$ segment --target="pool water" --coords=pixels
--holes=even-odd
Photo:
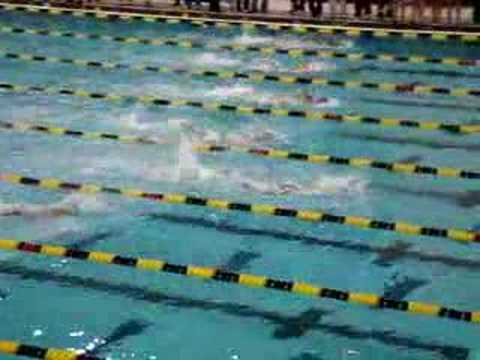
[[[288,117],[250,116],[185,108],[147,106],[132,102],[118,103],[44,94],[0,93],[1,121],[40,123],[80,130],[109,132],[169,139],[171,144],[150,146],[6,131],[0,132],[1,170],[39,178],[47,177],[164,192],[168,191],[254,203],[266,203],[438,227],[473,229],[480,224],[478,180],[402,175],[378,170],[275,160],[236,153],[200,154],[191,152],[189,143],[202,141],[200,133],[211,139],[234,139],[256,146],[266,146],[308,153],[326,153],[339,156],[364,156],[386,161],[410,161],[480,171],[480,143],[475,135],[459,135],[402,128],[312,122]],[[248,359],[309,360],[332,359],[477,359],[480,354],[477,325],[373,309],[275,292],[87,263],[4,252],[0,254],[0,337],[39,345],[83,349],[112,359]],[[56,218],[6,217],[0,219],[2,237],[128,255],[163,259],[175,263],[222,267],[236,271],[309,282],[334,288],[385,294],[396,299],[418,300],[469,310],[478,310],[480,255],[478,247],[439,238],[405,236],[400,234],[328,224],[312,224],[291,220],[106,196],[90,197],[1,184],[0,199],[4,208],[15,204],[72,204],[80,214]],[[65,64],[38,63],[1,59],[1,82],[32,85],[69,86],[92,91],[216,101],[264,106],[282,99],[290,108],[469,124],[480,123],[480,100],[470,97],[384,93],[378,91],[309,86],[83,68]],[[313,63],[314,74],[337,79],[402,83],[417,82],[453,87],[480,88],[480,69],[442,65],[390,64],[232,52],[65,39],[24,34],[1,34],[0,51],[137,64],[167,65],[191,69],[280,72],[295,72],[307,63]],[[203,29],[183,25],[113,22],[13,13],[0,14],[1,25],[142,37],[176,37],[214,44],[242,43],[295,47],[331,48],[349,52],[378,52],[478,59],[479,46],[449,42],[361,39],[255,31]],[[305,93],[330,99],[319,108],[304,102]],[[299,190],[289,194],[277,193],[279,184],[297,184]]]

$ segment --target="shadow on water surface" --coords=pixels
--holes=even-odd
[[[394,275],[392,284],[386,284],[383,295],[384,297],[393,299],[402,300],[408,297],[411,293],[420,288],[430,283],[430,281],[408,277],[399,277],[398,273]]]
[[[480,111],[480,107],[472,106],[464,104],[454,103],[449,104],[444,102],[436,101],[425,101],[421,99],[387,99],[377,98],[363,97],[358,99],[363,103],[377,104],[390,105],[402,107],[416,107],[433,108],[438,109],[438,108],[455,110],[459,109],[474,112]],[[410,94],[413,96],[415,94]]]
[[[215,230],[226,234],[273,238],[280,240],[296,242],[309,246],[328,246],[340,249],[351,251],[362,254],[368,254],[373,253],[378,257],[372,262],[377,265],[386,267],[391,266],[392,262],[404,259],[412,259],[424,262],[433,262],[452,267],[464,268],[470,270],[480,270],[480,261],[469,259],[463,259],[441,254],[424,253],[412,249],[413,245],[400,241],[395,242],[388,246],[377,246],[366,243],[362,243],[343,241],[324,239],[313,236],[292,233],[287,231],[264,229],[258,229],[240,226],[224,221],[219,222],[205,219],[200,217],[187,216],[156,212],[151,214],[143,215],[148,221],[159,221],[192,226]]]
[[[254,252],[241,250],[236,252],[226,261],[224,265],[219,266],[219,268],[226,269],[230,271],[234,271],[237,272],[242,270],[246,268],[253,261],[259,258],[261,258],[261,254],[257,252]]]
[[[437,150],[452,149],[464,150],[474,152],[480,151],[480,144],[461,144],[451,143],[429,139],[423,139],[417,138],[417,139],[410,137],[407,139],[403,137],[382,135],[366,134],[347,132],[338,132],[337,136],[345,139],[365,141],[370,142],[378,142],[386,144],[403,145],[414,145]]]
[[[387,191],[388,192],[393,192],[411,196],[418,198],[419,197],[426,197],[441,201],[446,201],[462,208],[470,209],[480,205],[480,190],[452,191],[423,190],[416,190],[406,187],[396,185],[376,184],[375,186]]]
[[[94,247],[99,243],[103,241],[114,237],[119,235],[121,233],[118,231],[100,231],[90,234],[80,234],[72,231],[61,235],[55,239],[55,243],[61,242],[62,243],[66,243],[68,247],[78,250],[87,248]]]
[[[130,337],[142,335],[152,324],[144,320],[136,319],[131,319],[126,321],[115,327],[111,333],[105,337],[102,338],[102,342],[97,346],[93,350],[87,351],[90,355],[97,355],[103,352],[111,351],[112,347],[116,346],[120,346],[122,342],[126,339]]]
[[[480,79],[480,74],[476,73],[456,71],[452,70],[441,70],[431,69],[415,70],[403,68],[388,68],[375,65],[366,65],[362,66],[354,67],[341,71],[347,73],[356,73],[364,71],[369,71],[391,73],[413,75],[422,75],[439,76],[453,78],[464,77]]]
[[[275,326],[272,335],[273,339],[280,340],[302,336],[311,331],[317,331],[349,339],[360,340],[374,340],[385,345],[431,352],[439,354],[446,360],[467,360],[469,355],[469,349],[461,346],[453,346],[423,341],[417,337],[407,337],[398,335],[392,330],[366,330],[348,325],[339,325],[328,322],[322,322],[324,316],[331,314],[331,312],[315,307],[307,310],[296,316],[288,316],[279,312],[264,310],[248,305],[226,301],[202,300],[179,295],[173,295],[127,283],[119,283],[74,275],[58,274],[50,270],[37,269],[17,264],[4,262],[0,264],[0,273],[17,277],[23,280],[37,281],[41,284],[51,282],[59,286],[102,292],[106,294],[119,296],[130,299],[184,309],[200,309],[206,311],[215,311],[240,318],[254,318],[266,321]],[[143,332],[146,326],[142,323],[133,331],[126,326],[113,332],[110,336],[114,341],[118,341],[133,333],[134,335]]]

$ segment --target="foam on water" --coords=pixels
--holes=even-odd
[[[284,144],[288,143],[288,136],[285,134],[264,125],[256,124],[250,124],[245,126],[238,131],[229,133],[225,135],[225,143],[230,145],[243,146],[271,145],[276,144]]]
[[[164,117],[159,117],[156,119],[147,119],[147,115],[140,110],[135,110],[128,113],[114,118],[113,121],[117,124],[131,132],[148,135],[148,138],[157,140],[158,141],[165,139],[168,123],[164,121]]]
[[[234,97],[242,97],[244,100],[246,96],[252,98],[252,97],[248,95],[254,95],[256,92],[255,88],[251,86],[247,86],[236,84],[232,86],[216,86],[214,89],[207,92],[206,95],[209,96],[221,98]]]
[[[272,58],[262,57],[255,57],[245,66],[249,70],[255,70],[265,72],[283,72],[288,70],[288,68],[282,65],[279,61]]]
[[[306,194],[325,194],[352,195],[365,194],[368,186],[368,181],[360,177],[352,176],[326,176],[325,175],[316,178],[309,187],[306,188],[304,192]]]
[[[273,43],[276,41],[274,37],[264,36],[252,35],[247,33],[243,33],[243,34],[234,38],[230,42],[235,44],[246,45],[262,44],[269,43]]]
[[[85,213],[102,213],[108,211],[111,205],[107,202],[106,198],[100,195],[93,196],[88,194],[88,196],[80,194],[68,194],[63,200],[58,203],[61,206],[69,206],[76,209],[80,212]]]
[[[327,62],[319,61],[312,61],[314,62],[309,62],[305,63],[300,66],[296,67],[293,71],[295,73],[303,73],[301,74],[310,73],[325,72],[329,71],[333,71],[337,68],[335,64]]]
[[[66,216],[75,216],[79,214],[79,212],[100,212],[105,209],[105,205],[95,197],[88,197],[77,194],[72,194],[59,202],[51,204],[39,204],[17,203],[8,204],[4,203],[0,204],[0,216],[19,216],[32,219],[59,218]]]
[[[191,65],[198,66],[200,65],[212,67],[212,66],[231,67],[237,66],[241,64],[241,61],[225,55],[224,54],[220,55],[216,53],[212,52],[207,52],[191,58],[189,61]]]
[[[322,175],[317,177],[311,182],[298,181],[295,179],[280,179],[251,174],[247,171],[225,169],[216,173],[220,174],[229,185],[249,193],[256,193],[260,195],[319,195],[348,196],[365,194],[368,186],[368,181],[362,178],[353,176],[340,176]]]
[[[174,174],[176,181],[192,181],[205,180],[212,177],[215,173],[209,169],[202,166],[201,165],[196,154],[193,149],[193,145],[191,141],[185,136],[181,136],[178,151],[177,163],[176,164]]]
[[[182,119],[174,120],[173,119],[168,121],[176,125],[169,125],[172,129],[178,126],[181,132],[189,138],[192,144],[221,144],[237,146],[254,146],[261,145],[284,144],[288,143],[288,136],[281,132],[263,124],[249,124],[240,126],[237,130],[222,133],[216,130],[199,126],[195,126],[191,121]]]

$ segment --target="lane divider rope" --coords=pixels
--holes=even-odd
[[[449,65],[463,67],[480,67],[480,59],[472,59],[453,57],[429,57],[421,55],[411,55],[407,56],[384,53],[353,53],[337,51],[296,48],[262,47],[247,45],[234,44],[219,46],[218,49],[242,52],[256,52],[264,54],[276,54],[287,55],[291,57],[315,57],[346,60],[351,62],[370,61],[375,61],[392,63],[431,64]],[[57,61],[43,60],[49,62],[79,63],[81,65],[86,62],[96,62],[87,60],[73,59],[58,59]],[[186,43],[182,40],[168,39],[168,46],[186,47]],[[17,54],[16,55],[10,53],[13,58],[19,58],[27,60],[33,60],[34,54]],[[134,65],[120,64],[112,64],[106,67],[118,67],[122,68],[135,67]],[[2,56],[6,57],[9,53],[2,52]],[[35,56],[41,58],[44,56]],[[383,69],[385,72],[389,69]]]
[[[71,258],[87,262],[128,267],[146,271],[162,272],[205,280],[210,280],[239,285],[252,288],[262,288],[319,298],[324,298],[347,303],[366,306],[373,308],[387,309],[419,315],[423,315],[480,324],[480,312],[468,311],[463,311],[439,305],[414,301],[389,299],[372,293],[353,292],[318,286],[308,283],[289,280],[282,280],[258,275],[234,272],[217,268],[169,263],[163,260],[147,258],[127,257],[111,253],[81,250],[54,245],[42,244],[5,239],[0,239],[0,249],[54,257]]]
[[[47,360],[103,360],[103,358],[86,354],[78,354],[74,351],[54,348],[45,348],[21,343],[13,341],[5,340],[0,340],[0,354],[12,355]],[[0,248],[7,250],[6,247],[9,241],[0,240]]]
[[[397,221],[386,221],[365,217],[332,214],[318,210],[308,210],[282,207],[270,204],[254,204],[233,202],[229,200],[200,197],[177,193],[169,193],[147,192],[139,189],[121,188],[91,184],[73,183],[54,178],[36,178],[8,173],[0,173],[0,181],[17,185],[24,185],[49,190],[76,192],[88,194],[106,193],[170,204],[198,206],[227,211],[236,211],[268,216],[292,218],[316,223],[321,222],[350,226],[366,229],[372,229],[411,235],[420,235],[455,240],[461,242],[469,242],[480,243],[480,232],[463,229],[451,228],[425,227],[420,225]]]
[[[418,121],[406,119],[384,118],[378,118],[360,115],[345,115],[329,112],[310,111],[300,110],[278,107],[257,107],[228,103],[212,102],[208,101],[204,102],[195,100],[162,98],[149,95],[138,96],[113,93],[91,92],[84,89],[77,89],[69,87],[54,87],[34,85],[22,85],[9,83],[0,81],[0,90],[17,93],[26,93],[31,92],[52,95],[62,95],[80,97],[98,100],[114,102],[120,102],[131,101],[153,106],[184,107],[196,108],[214,112],[222,111],[241,115],[250,116],[265,115],[279,117],[288,117],[299,118],[314,121],[325,121],[332,123],[364,124],[388,127],[401,127],[431,131],[440,130],[454,133],[471,134],[480,133],[480,125],[466,125],[447,123],[443,123],[432,121]]]
[[[458,97],[472,96],[473,97],[480,97],[480,89],[473,88],[455,87],[452,88],[432,85],[402,84],[383,82],[348,81],[318,77],[283,76],[259,73],[252,77],[261,81],[267,80],[287,83],[322,86],[328,86],[349,89],[364,89],[392,93],[431,94]],[[103,41],[156,46],[171,46],[192,49],[237,50],[263,52],[261,47],[246,45],[231,45],[211,46],[201,43],[183,39],[167,38],[148,38],[116,36],[94,33],[67,32],[45,29],[22,28],[5,26],[0,26],[0,32],[4,33],[37,35]],[[217,77],[221,77],[218,72]],[[285,50],[287,54],[290,51]]]
[[[270,148],[251,147],[216,144],[202,144],[193,146],[193,150],[199,152],[213,153],[224,152],[237,152],[266,158],[290,160],[306,162],[317,164],[328,164],[353,167],[358,168],[370,168],[382,170],[390,172],[412,175],[427,175],[443,177],[450,177],[477,180],[480,180],[480,172],[448,167],[438,167],[411,163],[391,162],[387,162],[365,157],[355,157],[349,158],[326,154],[314,154]],[[112,132],[90,132],[79,130],[75,130],[54,126],[50,126],[42,124],[10,122],[0,120],[0,129],[9,130],[13,130],[21,132],[27,131],[44,134],[77,138],[88,140],[102,140],[115,141],[129,143],[136,143],[154,145],[165,145],[166,141],[161,141],[151,138],[130,135],[116,134]]]
[[[188,24],[199,27],[215,27],[221,29],[235,27],[240,27],[246,30],[263,29],[278,31],[290,31],[298,34],[307,33],[314,33],[328,35],[344,35],[352,37],[387,38],[414,39],[428,39],[436,41],[444,41],[453,40],[476,44],[480,44],[480,33],[476,32],[441,31],[382,28],[357,27],[332,25],[321,25],[281,23],[277,22],[230,20],[218,18],[196,17],[186,13],[180,16],[164,15],[157,15],[129,12],[106,11],[97,9],[93,10],[67,8],[48,6],[39,6],[23,4],[0,3],[0,9],[7,11],[18,11],[58,15],[68,15],[78,17],[89,17],[107,20],[143,21],[152,23],[183,24]]]
[[[258,82],[276,82],[291,85],[310,85],[312,84],[329,86],[333,82],[337,86],[352,88],[349,81],[344,82],[309,76],[298,76],[287,73],[271,73],[258,71],[250,72],[205,69],[195,70],[191,70],[163,65],[159,66],[144,64],[128,64],[94,60],[71,58],[54,57],[28,53],[16,53],[0,50],[0,57],[16,61],[20,61],[59,64],[66,64],[79,67],[84,67],[93,69],[118,70],[125,70],[145,73],[146,72],[164,74],[171,74],[195,76],[224,79],[240,79]],[[395,89],[394,92],[416,92],[415,88],[405,84],[393,84]],[[358,87],[365,87],[367,83],[360,83]],[[368,83],[372,86],[377,83]]]

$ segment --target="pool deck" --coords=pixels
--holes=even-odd
[[[428,23],[417,23],[385,19],[381,21],[374,18],[365,18],[359,19],[352,16],[344,17],[328,17],[316,19],[303,15],[292,15],[288,13],[289,0],[282,0],[270,1],[270,10],[268,14],[260,13],[241,13],[227,9],[220,13],[208,11],[208,6],[204,5],[201,9],[188,9],[184,6],[174,6],[172,0],[143,1],[104,0],[100,1],[78,1],[76,5],[71,3],[67,5],[63,2],[58,2],[58,6],[65,7],[91,9],[98,9],[107,11],[128,12],[198,18],[206,18],[230,20],[259,21],[273,23],[281,23],[315,25],[327,25],[361,27],[376,28],[388,28],[418,30],[474,32],[480,32],[480,24],[467,23],[473,12],[473,8],[463,8],[462,15],[466,22],[458,25],[443,23],[434,24]],[[44,4],[37,1],[12,0],[4,2],[16,4],[30,4],[39,5]]]

